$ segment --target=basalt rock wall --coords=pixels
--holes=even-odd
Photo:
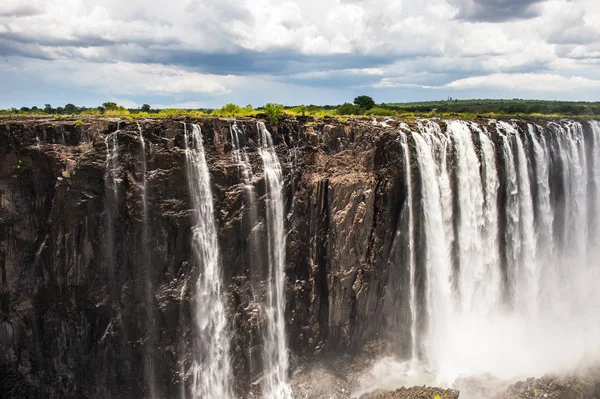
[[[92,118],[81,123],[40,119],[3,121],[0,125],[0,243],[1,286],[0,341],[3,392],[43,397],[145,397],[148,393],[143,371],[145,354],[150,351],[156,365],[156,384],[162,396],[177,396],[181,385],[180,364],[187,361],[185,346],[191,339],[191,302],[198,271],[191,266],[190,201],[185,173],[184,122],[200,124],[210,167],[232,338],[232,347],[237,393],[244,395],[260,375],[260,298],[265,296],[266,244],[259,241],[265,236],[265,184],[257,148],[258,134],[255,120],[236,121],[244,133],[241,142],[250,159],[257,195],[257,220],[252,220],[238,165],[232,161],[231,121],[218,119],[122,121]],[[306,124],[288,119],[276,126],[267,126],[272,131],[285,178],[287,334],[292,363],[332,350],[352,351],[381,332],[383,303],[393,238],[404,196],[399,147],[394,129],[373,126],[370,120],[343,124],[332,121]],[[148,205],[148,245],[142,241],[142,165],[140,131],[146,141],[146,170]],[[115,175],[116,196],[107,194],[107,138],[116,134],[118,144]],[[149,348],[147,306],[156,317],[156,347]],[[150,302],[143,293],[148,279],[154,293]]]
[[[155,368],[155,384],[159,397],[177,397],[186,383],[182,365],[189,363],[194,285],[199,271],[191,262],[191,207],[185,167],[184,130],[192,123],[200,124],[210,169],[229,322],[236,394],[245,396],[255,392],[261,373],[261,308],[266,294],[265,184],[259,152],[257,120],[247,119],[160,120],[121,121],[101,118],[82,120],[25,119],[0,121],[0,390],[16,397],[148,397],[148,383],[144,378],[145,359],[151,358]],[[403,125],[399,121],[377,122],[360,118],[342,123],[332,119],[313,122],[288,119],[270,126],[285,179],[286,275],[286,328],[292,371],[302,364],[338,353],[353,354],[371,340],[384,340],[396,354],[409,352],[411,315],[408,308],[407,215],[407,169],[416,177],[420,173],[413,155],[406,164],[398,132]],[[250,205],[238,163],[233,160],[231,126],[235,122],[243,133],[240,142],[250,162],[257,201]],[[143,240],[142,189],[144,169],[148,203],[147,240]],[[117,148],[113,172],[107,169],[108,138],[116,135]],[[423,271],[416,270],[416,284],[424,285]],[[142,162],[140,133],[145,141],[145,166]],[[106,185],[108,172],[114,177],[114,187]],[[423,223],[415,215],[414,226]],[[421,202],[413,198],[415,210]],[[153,295],[145,295],[148,285]]]

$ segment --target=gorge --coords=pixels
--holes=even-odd
[[[298,117],[274,123],[259,119],[177,118],[125,120],[92,117],[77,123],[70,119],[32,118],[0,119],[0,389],[13,397],[232,398],[352,397],[380,388],[429,384],[448,387],[460,378],[485,375],[507,380],[594,365],[600,360],[600,261],[600,123],[592,120],[514,119],[314,119]],[[366,353],[372,354],[356,378],[343,387],[328,382],[331,375],[343,374]]]

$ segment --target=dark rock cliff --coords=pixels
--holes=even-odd
[[[184,166],[183,120],[145,120],[139,122],[146,143],[148,212],[147,243],[143,240],[141,190],[143,169],[137,122],[89,118],[81,125],[68,120],[7,120],[0,124],[0,337],[2,378],[0,389],[16,397],[26,394],[32,397],[143,397],[148,394],[143,375],[146,355],[154,361],[158,394],[171,397],[180,392],[180,363],[189,362],[186,347],[190,339],[190,305],[197,271],[190,263],[190,201]],[[401,153],[395,129],[375,126],[369,121],[308,124],[288,120],[271,127],[285,178],[287,249],[286,272],[286,321],[292,368],[299,361],[339,350],[350,353],[381,333],[390,297],[403,294],[399,285],[386,294],[389,266],[394,263],[394,234],[405,198]],[[265,189],[261,161],[257,151],[256,120],[238,120],[254,174],[254,183],[258,196],[255,218],[250,213],[238,167],[231,159],[230,120],[206,119],[198,121],[203,133],[211,175],[232,334],[232,356],[238,395],[246,394],[260,374],[260,338],[256,296],[264,295],[265,245],[259,241],[264,237]],[[115,195],[108,195],[105,181],[107,148],[105,139],[119,128]],[[146,284],[150,284],[152,297],[144,296]],[[150,328],[149,314],[155,315],[154,328]]]
[[[265,185],[258,145],[257,120],[245,119],[235,122],[241,130],[240,144],[245,148],[252,170],[256,201],[250,204],[239,165],[232,160],[232,121],[222,119],[121,121],[106,119],[87,119],[81,124],[71,120],[27,119],[0,121],[0,392],[10,397],[99,397],[130,398],[149,397],[146,367],[152,363],[157,397],[177,397],[186,387],[180,371],[190,365],[194,287],[198,274],[191,252],[191,203],[185,168],[184,123],[200,124],[210,171],[228,313],[236,394],[245,397],[259,390],[261,370],[261,304],[265,303],[267,266]],[[270,127],[285,179],[286,279],[286,330],[292,372],[341,353],[352,356],[372,341],[384,342],[385,351],[407,356],[410,349],[410,324],[408,267],[407,167],[413,175],[413,193],[420,190],[413,138],[406,139],[412,154],[407,165],[398,133],[399,122],[373,123],[369,120],[303,122],[289,119]],[[416,257],[423,256],[422,205],[413,194]],[[106,183],[108,139],[116,136],[118,150],[111,179],[115,186]],[[502,152],[497,153],[499,180],[498,208],[506,206]],[[560,205],[563,195],[559,177],[550,176],[555,186],[553,201]],[[418,293],[424,291],[425,271],[417,268],[415,278]],[[147,220],[145,225],[141,197],[146,176]],[[451,184],[457,184],[453,165],[449,164]],[[500,237],[505,237],[505,220],[499,219]],[[532,144],[524,137],[526,151],[532,152]],[[139,136],[141,131],[145,141],[145,158]],[[424,299],[419,296],[417,306],[424,309]],[[424,320],[419,320],[419,329],[425,329]]]

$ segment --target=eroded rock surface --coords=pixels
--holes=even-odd
[[[445,390],[439,388],[423,387],[400,388],[394,391],[378,391],[368,394],[362,395],[360,399],[459,399],[459,392],[455,390],[449,389]]]
[[[180,371],[190,365],[192,301],[199,268],[191,262],[191,207],[186,176],[183,136],[185,124],[196,123],[201,127],[210,171],[231,337],[231,345],[236,395],[243,397],[260,394],[263,311],[266,293],[265,188],[256,120],[184,119],[113,120],[109,119],[60,120],[42,119],[0,120],[0,391],[10,397],[96,397],[135,398],[148,397],[149,382],[144,377],[147,358],[155,365],[154,385],[158,397],[178,397],[189,383]],[[344,375],[335,375],[328,359],[358,355],[369,342],[387,342],[386,351],[407,358],[410,344],[410,316],[408,298],[406,213],[407,183],[404,178],[407,168],[418,174],[414,158],[405,165],[398,136],[399,121],[376,124],[362,118],[343,123],[331,118],[309,123],[289,119],[270,127],[285,179],[286,279],[286,329],[292,374],[323,363],[334,379],[328,380],[337,395],[346,395],[352,386],[342,383],[353,370],[343,369]],[[254,196],[249,195],[238,163],[233,161],[231,127],[235,122],[242,131],[240,142],[249,159]],[[148,202],[147,242],[143,240],[142,187],[144,169]],[[407,394],[455,393],[426,388],[394,392],[382,397],[405,398]],[[107,184],[107,154],[116,141],[115,167],[110,172],[115,186]],[[140,128],[146,144],[146,166],[142,165]],[[302,389],[317,394],[309,379]],[[423,271],[419,269],[417,283],[424,285]],[[422,308],[424,298],[416,298]],[[146,295],[148,285],[153,295]]]

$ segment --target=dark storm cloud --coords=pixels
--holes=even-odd
[[[452,0],[451,2],[460,9],[456,19],[466,20],[472,22],[503,22],[511,20],[532,18],[540,15],[535,6],[546,0]]]
[[[392,56],[368,56],[355,54],[329,55],[316,56],[312,55],[305,55],[292,51],[283,51],[266,53],[241,49],[232,54],[222,53],[206,53],[194,51],[165,49],[161,50],[156,49],[150,53],[128,60],[132,62],[153,63],[191,67],[204,73],[245,75],[250,74],[267,74],[277,76],[306,72],[355,68],[371,68],[391,64],[397,59]]]
[[[112,39],[108,39],[99,35],[85,34],[80,35],[75,38],[66,38],[42,36],[34,36],[26,33],[6,31],[7,32],[0,32],[0,38],[5,40],[22,44],[34,44],[51,47],[80,47],[84,48],[95,47],[103,47],[121,44],[134,44],[143,47],[147,47],[155,45],[159,45],[166,46],[176,44],[181,40],[174,38],[157,38],[147,37],[120,39],[116,40]]]
[[[50,57],[42,51],[40,47],[34,44],[29,44],[25,45],[16,42],[3,39],[0,34],[0,56],[6,57],[9,56],[16,56],[26,58],[49,60],[53,58]]]

